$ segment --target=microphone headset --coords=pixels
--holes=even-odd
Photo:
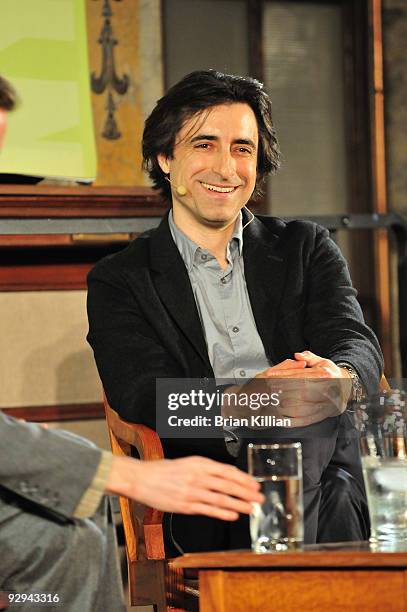
[[[187,188],[183,185],[181,184],[177,186],[166,176],[165,179],[166,180],[172,185],[173,185],[175,189],[177,194],[182,197],[183,195],[184,197],[187,193]]]

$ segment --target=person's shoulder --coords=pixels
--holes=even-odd
[[[256,215],[257,220],[261,222],[266,228],[274,234],[283,239],[294,239],[294,238],[303,242],[314,241],[320,236],[328,236],[329,234],[328,230],[322,226],[312,221],[299,218],[286,219],[274,216]]]

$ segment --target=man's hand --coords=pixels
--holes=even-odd
[[[271,415],[290,418],[292,427],[303,427],[319,422],[329,417],[337,416],[345,410],[351,391],[352,384],[348,371],[337,366],[331,360],[320,357],[309,351],[294,354],[295,359],[288,359],[259,373],[252,379],[245,384],[229,387],[226,392],[251,396],[281,391],[279,406],[270,405],[256,411],[256,414]],[[246,417],[251,414],[249,398],[246,404],[226,405],[225,400],[222,407],[222,416],[229,416]]]
[[[304,368],[282,368],[278,371],[272,369],[266,370],[268,379],[278,377],[285,380],[282,383],[283,391],[280,404],[281,413],[291,419],[292,426],[304,426],[319,422],[329,417],[337,416],[345,410],[351,393],[352,385],[351,379],[348,371],[338,367],[333,361],[321,357],[308,350],[294,354],[295,360],[302,365],[305,364]]]
[[[141,461],[127,457],[114,456],[106,492],[125,496],[162,511],[204,515],[225,520],[237,520],[239,513],[250,514],[252,502],[262,503],[264,499],[259,490],[259,485],[252,477],[233,466],[220,463],[204,457],[189,457],[171,460]]]
[[[240,404],[225,398],[228,396],[233,398],[234,394],[237,396],[245,395],[249,397],[253,394],[270,393],[268,382],[264,380],[273,375],[280,376],[284,373],[295,372],[306,368],[306,361],[287,359],[286,360],[259,373],[253,378],[242,385],[232,385],[226,388],[224,393],[224,397],[222,405],[222,414],[223,418],[234,417],[242,418],[250,416],[249,404]],[[269,414],[274,414],[280,416],[280,412],[277,408],[273,411],[268,407],[266,411]]]
[[[279,377],[280,376],[285,376],[302,377],[300,372],[302,372],[307,366],[306,360],[296,359],[287,359],[282,362],[263,371],[259,373],[254,377],[255,379],[262,378],[267,378],[271,376]]]

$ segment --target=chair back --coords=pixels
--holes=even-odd
[[[157,510],[135,502],[123,496],[119,496],[119,501],[124,531],[128,571],[129,595],[131,605],[143,606],[154,605],[157,610],[167,610],[165,552],[164,547],[162,523],[163,513]],[[118,414],[109,404],[105,395],[104,404],[110,441],[113,455],[132,457],[132,449],[136,449],[140,460],[158,460],[164,457],[160,440],[156,432],[145,426],[125,421]]]

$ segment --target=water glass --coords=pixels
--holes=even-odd
[[[398,543],[407,542],[407,479],[406,392],[395,389],[373,395],[354,408],[355,423],[360,433],[360,445],[364,478],[367,494],[371,526],[371,543]]]
[[[284,444],[248,444],[248,462],[249,472],[261,485],[261,491],[265,498],[264,504],[255,503],[250,518],[250,531],[253,551],[258,553],[278,551],[301,547],[303,542],[303,502],[302,479],[302,455],[300,443],[288,443]]]

